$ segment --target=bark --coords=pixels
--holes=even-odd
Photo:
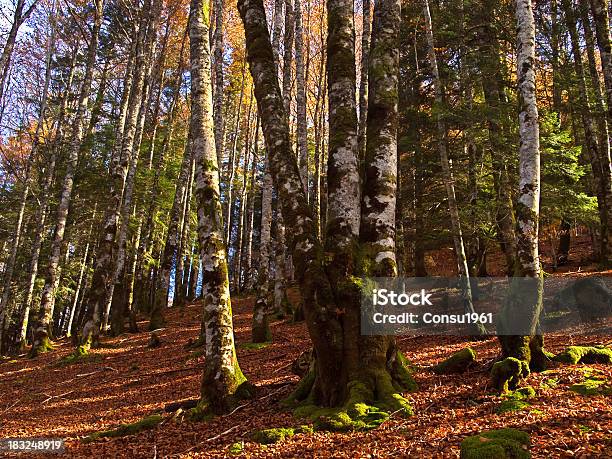
[[[191,122],[194,156],[196,160],[196,196],[198,216],[198,235],[203,263],[203,312],[206,330],[206,357],[201,388],[201,404],[215,413],[229,412],[234,409],[239,400],[250,393],[249,385],[238,364],[234,341],[226,248],[223,242],[223,223],[219,184],[219,169],[215,152],[211,87],[211,73],[208,12],[210,0],[192,0],[190,20],[191,82],[192,99],[191,106]]]
[[[89,44],[85,71],[76,112],[71,142],[69,148],[66,166],[56,218],[56,222],[44,286],[37,319],[34,328],[34,340],[30,354],[34,356],[49,349],[50,343],[50,329],[55,301],[55,295],[59,280],[59,264],[68,214],[72,195],[75,171],[84,134],[86,114],[96,58],[104,4],[104,0],[95,0],[94,19]]]
[[[293,18],[293,0],[285,0],[285,17],[283,41],[283,45],[284,51],[283,56],[282,79],[282,91],[284,103],[285,113],[289,120],[291,118],[292,84],[292,63],[294,39],[294,26],[295,22]]]
[[[352,408],[355,399],[371,398],[381,400],[387,409],[404,409],[403,399],[392,390],[393,373],[399,358],[391,340],[387,338],[359,339],[359,322],[347,324],[347,329],[343,330],[344,314],[335,301],[331,283],[325,271],[325,252],[318,240],[315,223],[301,183],[297,162],[291,151],[288,122],[275,69],[273,51],[269,37],[262,0],[240,0],[238,6],[245,27],[248,59],[255,86],[255,91],[268,154],[271,173],[280,201],[287,226],[292,229],[292,252],[309,332],[314,345],[316,357],[313,373],[302,381],[299,393],[293,394],[296,400],[308,397],[309,403]],[[399,1],[377,1],[378,34],[373,34],[373,47],[378,54],[377,82],[382,90],[370,92],[370,106],[380,107],[368,128],[368,139],[377,140],[368,147],[372,153],[370,170],[385,168],[391,163],[395,172],[395,140],[393,136],[383,139],[377,134],[382,131],[392,134],[397,125],[397,70],[399,19],[400,12]],[[379,240],[377,230],[370,239],[365,239],[373,254],[368,259],[379,273],[390,263],[386,248],[387,233]],[[370,211],[361,226],[369,229],[376,220],[385,221],[391,205],[391,226],[394,225],[394,197],[380,200],[381,196],[376,194],[376,209],[364,208]],[[377,187],[376,177],[371,175],[371,188],[383,188],[395,191],[388,186]],[[358,302],[351,305],[351,315],[360,310]],[[381,159],[384,153],[388,154],[383,161],[375,162],[375,158]],[[370,65],[370,77],[377,68]],[[363,390],[361,395],[354,393]]]
[[[191,212],[192,190],[193,188],[195,169],[193,162],[190,166],[190,171],[186,189],[182,211],[180,230],[178,234],[179,240],[176,259],[175,284],[173,306],[183,307],[185,303],[185,284],[186,280],[185,267],[185,260],[188,255],[185,248],[190,247],[190,234]]]

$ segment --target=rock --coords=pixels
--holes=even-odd
[[[440,374],[462,373],[475,363],[476,357],[475,351],[470,348],[466,348],[462,350],[452,355],[452,356],[436,365],[432,368],[435,373]]]

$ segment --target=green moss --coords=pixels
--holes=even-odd
[[[160,415],[153,415],[146,417],[141,420],[131,424],[123,424],[114,429],[92,433],[82,440],[84,442],[90,442],[101,438],[110,437],[120,437],[137,434],[138,433],[145,430],[151,429],[157,426],[164,418]]]
[[[237,455],[243,452],[244,448],[244,443],[245,442],[241,441],[240,442],[236,442],[231,445],[228,449],[228,453],[231,455]]]
[[[256,343],[250,342],[241,344],[239,347],[243,349],[252,350],[259,350],[264,348],[270,345],[271,343],[269,340],[268,342]]]
[[[90,354],[87,348],[80,346],[75,349],[73,353],[59,360],[57,364],[60,366],[72,365],[71,364],[84,362],[91,363],[98,363],[103,360],[103,356],[99,354]]]
[[[470,348],[466,348],[454,354],[447,359],[434,366],[432,369],[436,374],[443,374],[462,373],[474,363],[476,359],[476,352]]]
[[[494,364],[491,373],[491,380],[493,387],[502,392],[515,389],[520,381],[529,375],[529,367],[526,362],[512,357],[507,358]]]
[[[313,428],[307,425],[303,425],[298,427],[278,428],[274,428],[257,431],[253,434],[253,440],[261,444],[272,444],[300,433],[313,433]]]
[[[599,379],[594,377],[588,377],[581,383],[574,384],[568,388],[571,391],[585,396],[608,395],[612,395],[612,385],[608,384],[606,380]]]
[[[511,394],[507,394],[506,397],[511,398],[522,400],[523,399],[527,399],[535,397],[536,393],[535,389],[533,387],[529,386],[525,386],[516,390],[512,393]]]
[[[527,433],[513,429],[500,429],[483,432],[477,435],[468,437],[463,440],[461,444],[461,459],[527,459],[532,456],[528,451],[528,447],[531,439]]]
[[[612,349],[604,347],[574,346],[570,346],[563,352],[555,356],[553,359],[559,362],[571,364],[584,363],[588,364],[593,363],[609,364],[612,363]]]
[[[500,414],[508,412],[519,411],[529,407],[531,404],[523,400],[509,399],[511,400],[505,400],[501,402],[499,406],[494,410]]]

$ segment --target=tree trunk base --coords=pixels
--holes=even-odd
[[[308,372],[301,380],[292,394],[283,402],[286,406],[294,408],[293,415],[299,418],[308,418],[313,421],[315,430],[336,431],[365,430],[375,428],[390,418],[392,414],[399,414],[406,417],[413,415],[413,410],[408,401],[400,393],[415,390],[417,387],[408,368],[408,363],[401,353],[397,352],[392,360],[387,362],[386,368],[364,370],[346,385],[346,401],[339,407],[321,407],[316,402],[316,387],[317,383],[316,366],[314,358]]]
[[[158,310],[154,310],[151,315],[148,329],[149,331],[153,331],[160,328],[164,328],[166,325],[166,321],[162,312]]]
[[[45,353],[53,349],[53,345],[51,340],[46,333],[42,333],[36,337],[29,354],[29,358],[34,358],[40,354]]]

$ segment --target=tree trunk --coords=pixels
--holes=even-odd
[[[296,401],[308,398],[308,403],[341,407],[331,423],[319,418],[321,426],[351,428],[361,417],[354,411],[356,402],[377,402],[385,410],[409,411],[408,405],[392,386],[395,381],[403,388],[408,376],[391,339],[386,337],[360,338],[359,323],[344,316],[359,314],[359,302],[348,305],[351,310],[345,312],[335,300],[330,279],[325,271],[325,252],[318,240],[315,223],[303,189],[296,160],[291,151],[288,122],[275,69],[273,51],[270,42],[262,0],[240,0],[238,6],[245,27],[248,59],[255,86],[255,91],[269,158],[270,169],[282,207],[287,226],[292,229],[294,262],[302,296],[308,329],[314,345],[316,357],[314,368],[302,382],[293,397]],[[361,227],[368,236],[363,240],[369,249],[368,259],[375,268],[370,274],[383,273],[385,267],[395,267],[394,255],[386,245],[390,234],[394,235],[394,211],[389,222],[384,219],[387,213],[395,208],[395,131],[397,124],[397,77],[398,63],[399,1],[381,0],[377,4],[370,76],[376,71],[381,91],[370,91],[370,105],[378,115],[368,122],[369,158],[368,191],[372,206],[364,205],[364,219]],[[383,231],[373,230],[372,225],[378,220],[384,221]],[[331,14],[328,27],[336,27],[338,18]],[[350,285],[350,278],[344,278],[345,285]],[[398,378],[400,368],[405,378]],[[331,0],[330,14],[335,5]],[[388,166],[394,172],[386,174]],[[381,195],[386,190],[390,195]]]
[[[306,195],[309,196],[309,163],[307,129],[307,121],[306,106],[307,102],[305,82],[305,60],[304,51],[308,52],[308,48],[304,48],[302,9],[300,1],[295,1],[295,52],[296,82],[297,130],[297,152],[299,160],[300,169],[300,173]]]
[[[535,51],[535,26],[531,0],[516,0],[516,9],[518,42],[517,47],[517,70],[518,92],[520,105],[519,120],[520,147],[519,156],[520,179],[519,184],[519,195],[516,206],[517,214],[517,269],[515,275],[534,279],[534,288],[526,292],[524,282],[516,282],[511,288],[523,289],[518,295],[519,305],[512,294],[504,306],[500,325],[504,326],[504,318],[514,314],[521,314],[523,322],[531,324],[532,336],[506,336],[501,328],[500,339],[503,357],[515,358],[522,362],[510,384],[511,386],[522,377],[529,375],[529,366],[533,370],[541,370],[545,365],[546,357],[543,352],[543,337],[536,334],[542,303],[542,274],[538,249],[539,206],[540,192],[540,164],[538,110],[536,100]],[[509,383],[502,378],[493,380],[500,390]],[[494,376],[498,367],[509,361],[496,363],[493,369]]]
[[[612,50],[610,30],[610,21],[607,0],[590,0],[592,14],[595,22],[596,36],[600,54],[602,68],[606,90],[606,94],[608,113],[608,124],[612,124]]]
[[[371,0],[362,0],[362,26],[361,49],[360,76],[359,99],[359,117],[358,140],[358,149],[360,162],[363,162],[365,153],[365,138],[367,123],[368,95],[368,77],[369,53],[371,34]]]
[[[215,26],[213,41],[214,49],[213,61],[214,79],[214,103],[213,108],[214,112],[215,134],[215,144],[218,164],[222,164],[223,154],[224,125],[223,112],[223,94],[224,88],[223,59],[224,37],[223,31],[224,13],[224,0],[214,0]]]
[[[206,357],[201,388],[201,407],[216,413],[228,412],[234,409],[240,399],[250,394],[249,384],[241,371],[237,360],[234,341],[226,249],[223,242],[223,223],[219,184],[219,171],[215,149],[212,106],[209,31],[207,14],[210,0],[192,0],[189,26],[191,54],[191,122],[194,156],[196,160],[196,196],[198,216],[198,235],[203,263],[203,311],[206,329]]]
[[[437,63],[431,17],[428,0],[423,0],[423,8],[428,50],[428,56],[432,70],[436,109],[436,130],[438,149],[442,170],[444,183],[446,191],[451,222],[451,228],[458,268],[465,311],[467,313],[476,313],[473,306],[469,272],[462,232],[458,206],[456,201],[454,180],[448,156],[446,141],[447,129],[441,113],[444,103],[443,90]],[[472,327],[471,333],[482,334],[487,333],[483,325],[476,325]]]
[[[37,319],[34,328],[34,340],[30,354],[35,357],[38,353],[47,351],[50,347],[50,330],[56,291],[59,281],[59,265],[67,219],[73,188],[75,171],[83,138],[85,125],[85,119],[97,53],[99,34],[101,26],[104,0],[95,0],[94,21],[90,39],[85,71],[75,117],[71,143],[70,143],[60,199],[57,212],[56,223],[41,301]]]
[[[575,71],[578,82],[579,110],[582,119],[588,156],[595,181],[601,228],[601,261],[606,265],[612,256],[612,180],[609,160],[609,156],[603,157],[597,138],[595,124],[593,119],[589,94],[586,83],[585,74],[580,46],[580,38],[577,31],[575,11],[570,0],[562,0],[562,7],[564,11],[566,22],[570,36]],[[607,161],[608,167],[604,167]]]

